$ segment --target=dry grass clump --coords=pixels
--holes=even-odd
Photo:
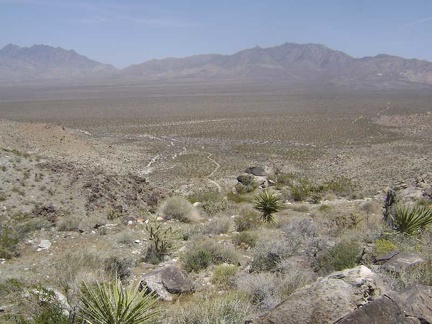
[[[228,264],[220,264],[222,265],[217,265],[214,269],[213,274],[211,280],[212,284],[216,285],[222,288],[229,288],[233,286],[235,277],[238,271],[238,269],[236,266]]]
[[[285,235],[279,231],[271,231],[269,230],[262,234],[255,247],[252,254],[251,270],[255,272],[270,271],[276,269],[281,260],[297,254],[301,246],[301,242],[297,241],[289,236]]]
[[[171,314],[171,318],[168,319],[168,322],[178,324],[193,324],[197,323],[206,324],[244,323],[247,318],[252,316],[254,312],[254,308],[247,297],[243,294],[235,292],[217,296],[197,296],[188,302],[172,310]]]
[[[213,235],[224,234],[228,232],[231,228],[231,220],[228,218],[215,218],[203,226],[199,231],[201,234],[208,235]]]
[[[291,268],[288,272],[280,273],[271,273],[267,272],[259,273],[250,273],[252,274],[242,273],[237,276],[236,283],[238,290],[246,293],[251,299],[251,301],[261,309],[269,309],[277,305],[298,289],[310,283],[314,278],[313,272],[309,269]]]
[[[251,230],[258,228],[260,226],[259,213],[255,210],[249,206],[245,206],[240,210],[240,214],[238,215],[234,218],[235,230],[239,232]]]
[[[53,283],[64,292],[71,306],[76,305],[80,296],[79,292],[81,283],[84,281],[90,283],[103,280],[107,277],[103,266],[104,260],[100,253],[79,251],[74,253],[68,253],[54,265],[56,272]]]
[[[69,214],[62,217],[57,226],[57,230],[60,231],[78,231],[79,227],[81,223],[81,218],[77,216]]]
[[[168,220],[172,219],[187,223],[197,221],[199,220],[199,216],[197,212],[189,201],[183,197],[179,196],[174,196],[165,200],[162,204],[159,211],[164,218]]]

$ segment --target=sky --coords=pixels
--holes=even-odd
[[[432,0],[272,0],[152,0],[125,0],[121,1],[107,0],[0,0],[0,48],[10,43],[22,46],[42,44],[74,50],[83,55],[103,63],[108,63],[120,68],[154,59],[212,53],[229,54],[257,46],[268,47],[280,45],[286,42],[301,43],[318,43],[346,53],[354,57],[373,56],[381,53],[432,61]]]

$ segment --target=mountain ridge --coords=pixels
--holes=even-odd
[[[284,43],[284,44],[266,48],[258,46],[228,55],[216,54],[202,54],[178,58],[171,57],[160,59],[155,59],[132,65],[120,70],[111,65],[99,63],[74,51],[45,45],[34,45],[30,47],[20,47],[11,43],[0,49],[0,80],[21,80],[32,79],[37,80],[60,79],[101,79],[146,81],[159,80],[180,80],[188,79],[205,81],[214,80],[247,80],[279,82],[308,85],[329,84],[336,86],[365,85],[369,86],[400,87],[408,86],[419,87],[432,85],[432,63],[424,60],[411,59],[385,54],[355,58],[341,51],[331,49],[324,45],[311,43],[306,44]]]

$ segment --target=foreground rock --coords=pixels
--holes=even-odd
[[[294,293],[285,301],[277,306],[267,314],[252,323],[281,323],[293,324],[300,323],[334,323],[351,313],[354,310],[379,297],[388,290],[378,276],[365,266],[358,266],[358,267],[334,273],[326,277],[320,279],[314,283],[303,288]]]
[[[286,300],[252,323],[268,324],[301,323],[329,323],[346,324],[350,323],[363,324],[423,324],[432,323],[432,286],[415,285],[405,290],[399,292],[393,291],[383,284],[379,277],[369,269],[363,266],[333,273],[324,278],[320,278],[316,282],[297,291]]]
[[[175,266],[169,266],[160,270],[156,270],[150,273],[145,275],[141,280],[141,287],[142,287],[150,292],[154,292],[161,300],[168,301],[173,301],[173,294],[177,294],[190,293],[194,292],[194,284],[185,271]]]

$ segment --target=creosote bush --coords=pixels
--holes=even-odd
[[[325,272],[340,271],[346,269],[355,267],[359,263],[362,251],[362,247],[358,242],[352,241],[343,241],[324,251],[317,259],[318,265],[318,269]]]
[[[199,208],[209,215],[214,215],[225,210],[227,207],[227,201],[222,194],[216,191],[202,191],[204,192],[199,192],[191,194],[187,198],[192,204],[198,202],[200,203]]]
[[[16,250],[19,242],[20,242],[20,235],[15,229],[8,225],[2,224],[0,227],[0,258],[9,259],[13,257],[18,255]]]
[[[260,223],[259,219],[259,215],[256,210],[253,209],[249,207],[245,207],[239,212],[241,213],[234,218],[235,230],[239,232],[255,229],[259,227]]]
[[[214,264],[228,263],[229,264],[237,264],[239,260],[239,255],[232,246],[224,246],[210,239],[204,239],[204,240],[192,242],[192,243],[185,252],[181,255],[181,259],[183,263],[184,269],[189,272],[198,272],[203,269],[207,268],[209,265]]]
[[[232,287],[232,286],[234,282],[234,278],[238,271],[238,269],[236,266],[227,264],[222,264],[215,267],[211,280],[212,283],[223,288],[227,288]]]
[[[258,235],[257,234],[246,231],[242,232],[241,232],[234,235],[232,240],[235,245],[240,246],[244,246],[253,248],[256,244],[258,239]]]
[[[194,214],[194,209],[192,205],[188,200],[183,197],[178,196],[174,196],[165,200],[162,204],[160,208],[160,212],[165,219],[172,219],[177,220],[183,222],[190,222],[195,221],[196,216]]]

